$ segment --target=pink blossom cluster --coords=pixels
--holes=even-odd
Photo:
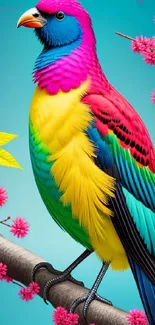
[[[151,65],[155,65],[155,36],[151,37],[153,38],[151,39],[147,37],[141,36],[140,37],[136,37],[132,42],[131,46],[134,53],[135,52],[140,54],[143,56],[145,63]],[[154,105],[155,103],[155,92],[154,90],[151,94],[151,101]]]
[[[21,217],[17,217],[14,221],[13,219],[12,225],[10,225],[7,223],[10,219],[11,221],[11,217],[8,217],[4,220],[0,221],[0,224],[2,224],[9,227],[10,228],[10,232],[15,236],[18,238],[23,238],[28,234],[29,230],[29,225],[25,219]]]
[[[0,207],[1,207],[6,203],[8,196],[7,198],[7,194],[4,188],[0,187]]]
[[[134,310],[130,311],[130,312],[127,317],[127,319],[130,325],[147,325],[148,323],[147,317],[146,317],[145,313],[140,310]]]
[[[19,294],[22,300],[28,301],[33,299],[34,295],[38,294],[40,292],[40,288],[38,284],[39,283],[33,282],[31,283],[30,283],[28,287],[22,287],[19,292]],[[7,265],[0,262],[0,281],[5,280],[7,283],[12,282],[18,285],[18,283],[14,281],[12,277],[8,276],[7,272],[8,270]]]
[[[6,265],[1,262],[0,263],[0,280],[6,279],[5,278],[7,275],[7,265]]]
[[[13,219],[12,225],[8,224],[8,221],[12,219],[11,218],[10,216],[5,219],[0,221],[0,225],[1,224],[10,228],[10,232],[15,236],[18,238],[23,238],[28,234],[29,230],[29,225],[25,219],[21,217],[17,217],[14,221]],[[39,285],[37,283],[33,282],[31,283],[30,283],[28,287],[24,288],[23,286],[22,288],[19,292],[21,299],[27,301],[32,300],[34,295],[39,293],[40,289]],[[20,285],[15,281],[14,281],[12,277],[10,277],[7,273],[7,265],[0,262],[0,281],[5,280],[7,283],[12,282],[18,285]],[[4,188],[0,187],[0,207],[2,207],[6,202],[8,197],[6,192]]]
[[[78,314],[74,314],[69,312],[64,308],[60,306],[54,311],[53,316],[53,320],[56,325],[78,325],[79,317],[79,315]],[[92,325],[96,325],[94,324],[89,324]]]
[[[22,300],[26,301],[27,302],[33,299],[34,295],[38,294],[40,290],[40,288],[38,284],[39,283],[33,282],[28,285],[30,286],[20,289],[19,294]]]
[[[149,37],[139,36],[141,37],[136,37],[136,39],[132,41],[132,50],[135,52],[142,54],[146,63],[151,65],[155,65],[155,38],[153,35],[152,39],[148,38]]]
[[[8,276],[7,271],[7,265],[2,263],[1,261],[0,263],[0,281],[4,280],[5,281],[8,283],[13,281],[12,277]]]
[[[4,220],[0,221],[0,224],[2,224],[6,226],[10,227],[10,232],[15,236],[18,238],[23,238],[28,234],[29,230],[29,225],[25,219],[21,217],[17,217],[13,222],[12,225],[10,225],[6,222],[12,218],[10,217],[8,217]],[[6,202],[8,197],[6,192],[4,188],[0,187],[0,207],[2,207]]]
[[[53,316],[53,320],[56,325],[76,325],[78,324],[79,316],[77,314],[69,313],[68,314],[67,310],[60,306],[61,307],[59,307],[54,311]]]
[[[10,232],[15,236],[18,238],[24,238],[28,233],[29,229],[29,225],[25,219],[20,217],[17,217],[13,222],[13,224],[11,226]]]

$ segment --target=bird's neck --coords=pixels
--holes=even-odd
[[[83,82],[90,78],[91,82],[90,84],[93,91],[100,92],[108,86],[108,82],[101,69],[96,53],[96,49],[94,40],[89,39],[89,41],[84,39],[80,39],[75,42],[71,44],[65,46],[48,49],[44,50],[39,56],[36,61],[35,66],[34,78],[34,82],[37,82],[39,87],[46,90],[49,94],[54,95],[58,93],[59,91],[68,92],[73,89],[77,89]]]

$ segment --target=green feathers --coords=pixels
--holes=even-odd
[[[121,184],[140,201],[149,208],[153,211],[155,211],[155,175],[146,167],[140,167],[136,162],[132,156],[129,149],[124,149],[120,144],[117,138],[114,134],[108,134],[104,139],[109,146],[110,149],[113,154],[114,160],[116,164],[118,171],[120,179]]]
[[[77,219],[72,219],[72,213],[70,205],[64,207],[60,199],[62,193],[59,192],[54,180],[54,179],[50,173],[51,168],[54,162],[48,162],[49,153],[47,148],[43,144],[38,131],[34,129],[32,124],[30,121],[29,130],[29,142],[32,165],[37,186],[44,203],[50,214],[57,224],[64,230],[74,239],[90,250],[92,249],[88,235],[86,230],[82,227],[80,225]]]

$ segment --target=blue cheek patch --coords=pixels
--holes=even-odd
[[[54,47],[58,46],[62,46],[66,44],[70,44],[72,42],[76,41],[79,37],[81,32],[81,28],[76,18],[71,16],[65,15],[65,18],[61,21],[57,20],[55,16],[54,16],[48,21],[47,25],[44,26],[46,35],[48,34],[48,38],[49,44],[51,41],[51,45]]]
[[[65,18],[61,21],[57,20],[55,16],[50,17],[47,24],[43,28],[36,30],[36,34],[47,47],[44,51],[40,54],[35,63],[34,71],[39,70],[46,67],[51,64],[55,63],[56,61],[61,59],[62,57],[70,55],[73,50],[79,47],[82,41],[82,30],[79,23],[76,18],[71,16],[65,15]]]

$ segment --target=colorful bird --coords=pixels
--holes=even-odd
[[[150,325],[155,325],[155,151],[148,132],[140,117],[123,96],[118,93],[108,81],[102,70],[96,54],[96,42],[90,17],[80,3],[75,0],[40,0],[36,7],[26,12],[18,21],[18,27],[23,26],[35,29],[36,34],[43,45],[43,50],[36,60],[34,70],[34,81],[37,85],[32,101],[30,110],[29,133],[30,152],[35,179],[41,196],[49,212],[55,221],[77,241],[85,247],[86,251],[70,266],[59,276],[45,286],[44,295],[46,299],[50,285],[69,279],[76,282],[71,276],[71,271],[86,257],[94,250],[103,262],[100,273],[87,297],[80,297],[71,307],[72,312],[80,302],[84,302],[84,316],[93,298],[110,303],[97,295],[97,289],[103,276],[110,265],[113,270],[124,271],[130,266],[134,276]],[[33,276],[39,267],[44,266],[53,272],[52,265],[45,263],[41,263],[34,268]]]

